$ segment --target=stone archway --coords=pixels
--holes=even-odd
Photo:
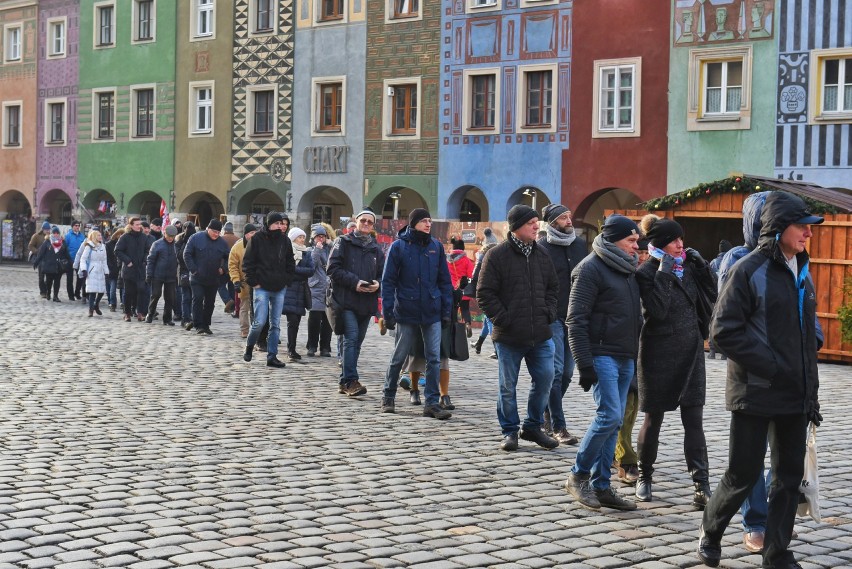
[[[82,202],[83,207],[92,219],[97,221],[104,220],[111,220],[115,218],[116,201],[114,196],[106,189],[94,189],[87,192]]]
[[[32,210],[29,201],[23,193],[17,190],[8,190],[0,195],[0,211],[10,215],[30,217]]]
[[[600,189],[591,193],[583,199],[574,212],[574,224],[589,242],[599,233],[599,227],[604,223],[604,210],[623,210],[636,209],[643,200],[630,190],[623,188],[615,188],[611,187]]]
[[[188,212],[186,220],[194,222],[197,228],[205,228],[211,219],[218,219],[220,215],[225,213],[224,206],[218,198],[209,192],[196,192],[186,197],[181,204],[178,211],[183,212]]]
[[[73,204],[70,196],[64,191],[60,189],[52,189],[45,193],[40,199],[38,205],[38,211],[39,215],[45,215],[50,222],[55,224],[68,225],[72,221],[73,209]]]
[[[419,208],[424,208],[428,209],[428,205],[420,193],[413,189],[406,187],[397,186],[386,189],[375,197],[369,206],[375,211],[377,216],[387,219],[394,219],[394,212],[396,207],[397,216],[397,220],[407,218],[408,214],[412,209]],[[394,202],[398,202],[395,207]]]
[[[448,200],[447,207],[447,220],[458,219],[459,221],[480,222],[489,220],[490,211],[488,200],[484,193],[479,187],[472,185],[465,185],[459,187],[453,192]]]
[[[297,223],[301,225],[307,223],[311,224],[323,222],[328,224],[337,229],[345,226],[344,220],[349,218],[353,213],[353,205],[347,194],[337,187],[325,185],[321,185],[311,189],[302,196],[297,209]]]
[[[127,212],[134,215],[138,214],[145,219],[150,220],[160,216],[160,210],[161,204],[164,198],[158,194],[152,191],[143,191],[134,195],[130,200],[127,207]]]
[[[236,214],[246,216],[246,221],[256,225],[261,224],[262,225],[267,214],[272,211],[284,211],[285,206],[280,196],[274,191],[261,187],[249,191],[242,196],[237,203],[236,210]]]
[[[523,204],[531,207],[540,213],[544,207],[552,202],[545,192],[533,186],[522,186],[510,195],[506,205],[506,212],[515,205],[519,204]]]

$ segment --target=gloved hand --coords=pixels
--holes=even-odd
[[[441,325],[442,329],[446,329],[450,327],[451,322],[451,318],[442,318]]]
[[[687,260],[699,265],[703,265],[707,263],[703,258],[698,251],[692,248],[687,248],[685,251]]]
[[[812,403],[809,409],[807,414],[808,420],[816,426],[819,427],[823,418],[819,411],[819,403]]]
[[[85,270],[83,270],[78,273],[79,278],[86,279],[87,275],[87,271]]]
[[[390,330],[394,330],[396,326],[396,321],[391,317],[385,317],[384,320],[384,325],[386,329]]]
[[[659,271],[665,273],[672,274],[675,263],[675,259],[670,255],[666,253],[660,262]]]
[[[234,287],[237,292],[241,291],[242,289],[243,283],[240,281],[234,281],[233,284]]]
[[[595,385],[598,381],[598,377],[595,368],[590,366],[591,367],[581,368],[579,371],[580,376],[579,383],[585,392],[588,392],[594,384]]]

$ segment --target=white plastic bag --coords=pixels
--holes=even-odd
[[[819,503],[819,484],[817,459],[816,426],[811,422],[807,445],[805,459],[803,479],[800,486],[800,490],[803,500],[801,500],[797,510],[797,515],[805,517],[809,516],[817,522],[821,522],[821,517]]]

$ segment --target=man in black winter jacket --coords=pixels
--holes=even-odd
[[[221,281],[226,273],[229,250],[226,243],[218,237],[222,229],[222,223],[216,219],[212,219],[208,224],[207,229],[196,233],[189,238],[184,253],[184,259],[190,274],[190,284],[192,291],[192,320],[198,334],[212,334],[210,328],[217,290]]]
[[[493,322],[493,335],[499,363],[499,394],[497,412],[503,438],[501,450],[512,451],[518,449],[518,437],[548,449],[556,448],[560,443],[542,431],[543,415],[553,381],[554,355],[551,326],[557,316],[558,281],[553,262],[535,241],[538,231],[538,213],[530,207],[518,204],[507,213],[510,231],[508,239],[489,252],[483,259],[477,287],[477,299],[480,307]],[[526,417],[521,430],[516,391],[518,376],[522,359],[526,362],[532,383],[528,398]]]
[[[808,421],[819,427],[822,418],[819,412],[818,389],[816,302],[813,283],[808,272],[809,258],[804,246],[812,234],[811,225],[822,223],[823,218],[810,214],[803,200],[787,192],[772,192],[766,199],[761,215],[762,227],[757,249],[734,265],[720,293],[711,327],[711,337],[718,350],[729,358],[726,391],[726,408],[731,412],[729,466],[705,509],[699,535],[698,557],[708,566],[717,567],[721,557],[721,539],[730,520],[753,487],[763,467],[767,436],[773,459],[773,489],[769,499],[762,567],[767,568],[800,568],[788,549],[799,499],[799,486],[803,478]]]
[[[148,237],[143,233],[141,219],[134,217],[129,220],[125,234],[120,237],[115,249],[116,258],[123,264],[121,274],[125,289],[124,320],[130,323],[135,307],[137,319],[142,322],[145,318],[147,309],[146,300],[145,264],[149,249]]]
[[[266,219],[266,226],[247,241],[242,268],[248,286],[252,288],[254,317],[246,341],[244,360],[251,361],[254,348],[260,337],[264,326],[269,322],[269,330],[267,338],[267,367],[282,368],[286,365],[277,358],[281,314],[283,309],[286,288],[293,280],[295,273],[295,263],[292,245],[284,230],[284,216],[278,212],[270,212]]]
[[[163,325],[174,326],[173,317],[177,284],[177,272],[178,266],[175,239],[178,230],[173,226],[167,226],[163,237],[154,242],[147,257],[146,282],[151,288],[151,295],[146,322],[152,323],[158,302],[161,296],[164,298]]]

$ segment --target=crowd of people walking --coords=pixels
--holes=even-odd
[[[267,367],[285,368],[278,349],[286,340],[286,363],[301,362],[298,337],[302,317],[308,315],[306,357],[332,357],[332,335],[338,335],[339,393],[354,398],[368,392],[357,370],[362,345],[372,320],[395,336],[382,390],[380,413],[395,413],[398,389],[409,389],[411,404],[421,405],[417,378],[425,378],[423,416],[442,420],[451,419],[450,362],[473,335],[470,303],[475,299],[484,315],[482,333],[469,344],[478,355],[490,332],[498,362],[497,420],[503,452],[516,451],[521,439],[547,449],[580,443],[564,488],[583,508],[629,510],[654,499],[655,467],[665,413],[680,410],[685,464],[692,481],[692,506],[703,511],[697,554],[704,564],[715,568],[721,560],[721,538],[733,514],[742,506],[745,548],[763,552],[763,567],[800,568],[788,548],[802,479],[807,425],[820,425],[816,356],[821,340],[805,246],[813,224],[821,223],[800,198],[781,191],[750,195],[744,204],[744,247],[723,243],[713,264],[685,244],[684,228],[673,219],[649,215],[638,222],[617,214],[609,216],[589,247],[574,230],[570,208],[551,203],[542,212],[517,204],[507,213],[508,233],[502,242],[487,228],[475,260],[468,257],[464,241],[451,239],[449,250],[433,235],[431,213],[417,207],[386,252],[375,237],[376,213],[364,208],[340,237],[329,225],[315,224],[308,234],[279,212],[268,213],[262,228],[248,223],[241,238],[215,218],[201,231],[191,223],[131,220],[106,241],[97,229],[84,236],[77,221],[65,236],[48,222],[31,238],[30,249],[42,299],[58,302],[61,277],[65,274],[68,298],[86,302],[89,316],[100,315],[104,296],[111,311],[122,310],[124,322],[175,324],[208,336],[217,295],[239,324],[245,362],[264,352]],[[729,360],[725,403],[730,413],[730,463],[714,494],[702,416],[706,398],[704,341]],[[595,415],[581,439],[569,433],[562,403],[577,367],[579,387],[592,394]],[[517,387],[522,362],[532,377],[524,411],[519,409]],[[612,489],[613,467],[620,482],[634,486],[635,501]],[[767,442],[772,454],[771,490],[767,496],[763,464]],[[635,451],[631,435],[639,411],[643,416]],[[286,315],[286,339],[281,339],[281,315]]]

